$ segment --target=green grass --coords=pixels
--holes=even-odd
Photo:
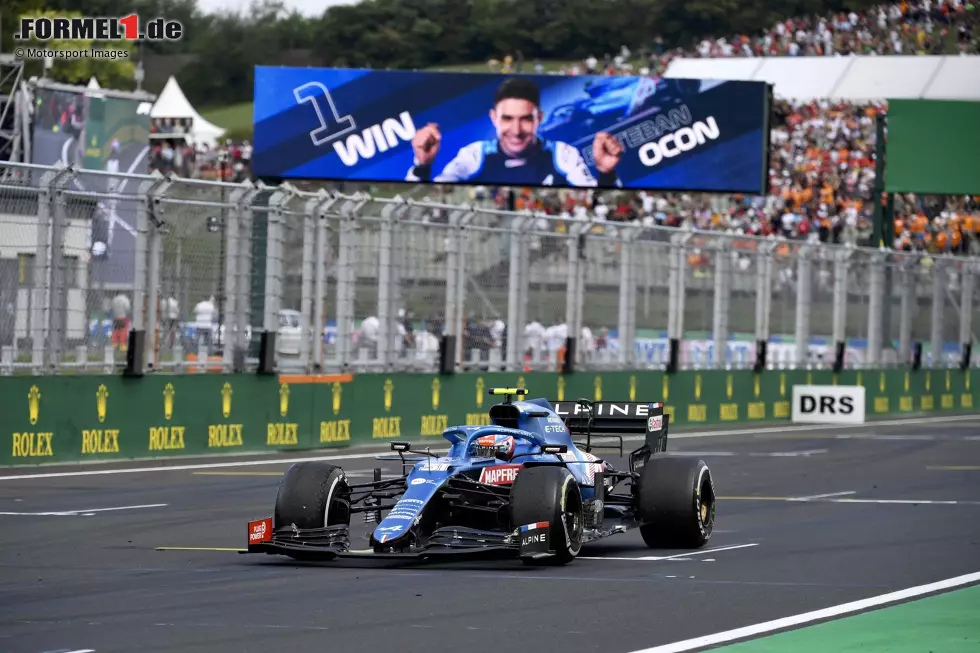
[[[236,139],[251,139],[253,128],[253,102],[245,102],[237,104],[207,109],[200,112],[203,117],[214,124],[227,130],[226,137]]]
[[[238,140],[243,139],[251,140],[253,128],[253,102],[244,102],[236,104],[218,107],[207,108],[200,111],[203,117],[214,124],[227,130],[226,137]],[[433,67],[428,70],[446,72],[490,72],[486,62]],[[555,72],[566,66],[569,66],[576,62],[568,61],[541,61],[546,72]],[[533,72],[534,61],[525,62],[525,69],[529,72]]]

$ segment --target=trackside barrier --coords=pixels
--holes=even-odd
[[[442,445],[441,432],[451,424],[489,424],[488,409],[497,400],[487,394],[490,387],[528,387],[530,395],[565,401],[582,397],[594,400],[663,401],[674,426],[790,422],[793,386],[861,386],[865,389],[867,419],[913,413],[935,413],[973,410],[979,403],[976,374],[970,370],[917,370],[773,371],[757,374],[750,371],[657,372],[549,373],[469,373],[446,376],[432,374],[298,375],[267,376],[238,374],[162,375],[132,379],[116,375],[16,376],[0,378],[0,466],[67,462],[344,447],[383,442],[394,438],[432,441]]]

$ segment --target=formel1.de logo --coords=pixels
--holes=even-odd
[[[116,41],[130,40],[172,41],[182,39],[183,27],[179,21],[168,20],[157,17],[142,24],[138,14],[130,14],[122,17],[95,17],[71,18],[27,17],[21,18],[19,32],[14,35],[16,40],[27,41],[34,39],[44,42],[54,40]]]

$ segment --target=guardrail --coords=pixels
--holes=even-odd
[[[257,369],[264,337],[276,371],[285,373],[438,371],[440,340],[447,335],[454,371],[553,371],[560,368],[568,336],[575,336],[574,368],[587,371],[663,369],[670,360],[671,342],[677,342],[677,369],[751,369],[760,343],[767,343],[765,369],[829,369],[842,349],[844,369],[905,366],[921,342],[923,366],[939,369],[959,365],[974,337],[972,320],[980,258],[941,256],[612,222],[574,220],[539,214],[354,194],[304,193],[287,184],[275,187],[0,163],[0,374],[113,373],[125,368],[129,331],[146,334],[137,368],[152,372],[227,372]]]

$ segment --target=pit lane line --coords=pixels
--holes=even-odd
[[[804,624],[862,611],[924,595],[932,594],[956,587],[980,583],[980,571],[881,595],[805,613],[677,642],[634,651],[629,653],[681,653],[738,640],[744,640],[753,636],[796,627]]]
[[[201,469],[213,469],[295,463],[309,461],[333,461],[371,458],[392,452],[383,450],[366,453],[288,458],[278,458],[244,461],[149,467],[123,468],[11,475],[0,475],[0,482],[6,481],[86,476],[152,472],[183,471]],[[815,425],[788,425],[747,429],[738,429],[681,433],[670,434],[670,439],[675,440],[706,437],[718,437],[735,435],[780,434],[791,432],[826,431],[845,429],[871,429],[884,426],[902,426],[912,424],[931,424],[980,420],[980,415],[958,415],[907,419],[872,421],[861,424]],[[643,441],[645,436],[624,436],[623,441]],[[448,449],[440,448],[432,453],[444,454]]]

